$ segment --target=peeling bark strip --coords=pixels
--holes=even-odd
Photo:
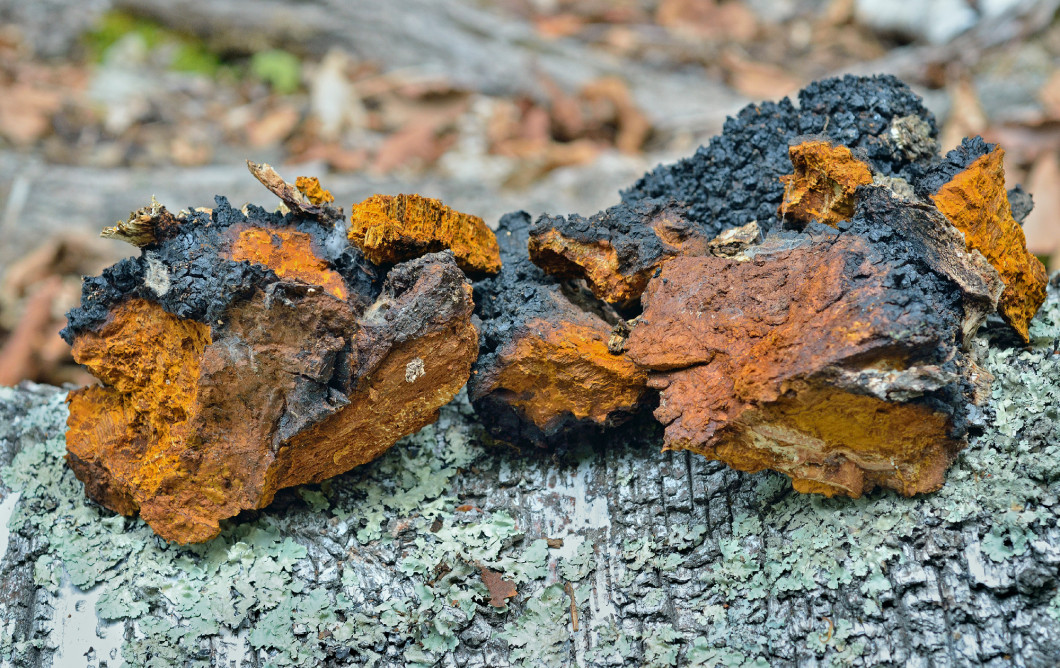
[[[346,241],[342,212],[315,179],[300,179],[295,189],[266,165],[250,165],[253,173],[285,202],[289,214],[271,213],[253,205],[236,212],[219,196],[215,210],[173,215],[155,203],[107,233],[143,246],[141,258],[125,260],[85,283],[81,307],[70,312],[64,336],[73,346],[75,359],[89,368],[104,384],[71,393],[67,460],[91,497],[120,514],[138,513],[164,538],[182,543],[204,541],[219,533],[219,520],[269,504],[279,488],[326,479],[375,458],[402,437],[436,420],[437,412],[465,383],[478,350],[471,287],[449,250],[406,260],[384,273]]]

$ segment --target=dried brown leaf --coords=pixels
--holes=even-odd
[[[503,574],[489,569],[483,566],[480,566],[481,577],[489,592],[490,596],[489,604],[496,608],[504,608],[507,604],[507,599],[511,598],[517,595],[517,590],[513,582],[504,579]]]

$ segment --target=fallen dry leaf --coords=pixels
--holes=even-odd
[[[513,582],[504,579],[502,574],[491,570],[483,566],[480,566],[481,577],[489,592],[490,596],[489,604],[496,608],[504,608],[507,604],[507,599],[511,598],[517,595],[517,590]]]
[[[745,42],[755,37],[758,26],[758,19],[754,12],[742,2],[709,0],[662,0],[656,12],[655,19],[658,24],[666,27],[678,34],[693,38],[719,39],[729,41]]]
[[[971,78],[967,76],[963,76],[950,84],[949,89],[951,103],[949,115],[941,131],[940,141],[943,152],[951,150],[958,146],[962,138],[981,134],[988,127],[988,119],[983,109]]]
[[[301,115],[296,107],[286,105],[267,111],[265,115],[248,123],[246,127],[247,142],[254,148],[260,148],[274,145],[281,142],[291,135],[300,120]]]
[[[727,83],[742,94],[753,99],[771,99],[778,98],[798,90],[803,83],[800,79],[771,64],[753,61],[738,53],[733,49],[726,49],[721,56],[721,62],[727,73]]]
[[[1060,69],[1053,73],[1039,92],[1039,98],[1043,105],[1045,114],[1049,119],[1056,120],[1060,120]]]
[[[41,282],[27,299],[18,324],[0,350],[0,386],[13,385],[22,380],[36,377],[39,371],[39,349],[49,334],[54,335],[54,327],[50,327],[53,304],[62,287],[62,279],[54,274]]]
[[[1049,269],[1054,270],[1060,268],[1060,188],[1060,153],[1053,152],[1040,155],[1028,173],[1027,188],[1034,200],[1034,207],[1022,226],[1026,237],[1028,250],[1035,255],[1051,257]]]

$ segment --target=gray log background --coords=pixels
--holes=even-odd
[[[661,666],[1055,666],[1060,655],[1060,300],[1054,276],[1049,302],[1032,326],[1033,345],[1023,349],[981,335],[975,344],[995,382],[975,435],[939,492],[908,499],[882,491],[857,500],[798,495],[779,474],[742,474],[688,453],[660,453],[658,433],[648,424],[562,452],[521,452],[485,443],[463,397],[444,409],[438,423],[396,445],[385,457],[322,485],[283,492],[269,508],[230,520],[219,538],[201,546],[165,545],[139,520],[118,517],[84,500],[81,485],[63,464],[64,393],[51,387],[0,388],[0,452],[4,490],[0,614],[4,627],[0,656],[4,666],[226,665]],[[505,608],[490,607],[479,567],[503,573],[519,590]]]

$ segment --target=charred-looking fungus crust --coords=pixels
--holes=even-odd
[[[637,411],[647,395],[646,374],[622,353],[612,353],[608,346],[614,325],[621,319],[610,308],[592,304],[593,298],[555,280],[529,261],[527,247],[530,218],[524,211],[503,216],[497,232],[504,267],[498,276],[475,283],[475,301],[482,324],[482,349],[469,382],[469,395],[481,420],[495,437],[512,442],[542,444],[555,441],[576,431],[620,424]]]
[[[652,275],[668,260],[679,255],[702,255],[708,253],[708,244],[714,238],[706,226],[688,219],[682,207],[672,200],[659,199],[614,206],[587,219],[576,214],[569,216],[542,216],[530,227],[529,250],[531,259],[548,273],[559,278],[583,278],[596,297],[620,307],[636,303]]]
[[[252,205],[238,212],[221,197],[212,212],[201,210],[174,216],[158,205],[134,214],[122,236],[143,246],[140,258],[125,260],[85,283],[81,306],[70,313],[63,335],[72,344],[75,359],[89,368],[104,384],[71,393],[67,459],[91,497],[120,514],[138,513],[164,538],[182,543],[203,541],[219,533],[219,520],[269,504],[278,488],[325,479],[375,458],[400,438],[428,424],[465,383],[478,350],[471,286],[449,250],[404,261],[384,273],[347,242],[343,214],[314,180],[300,180],[296,190],[266,165],[250,164],[254,174],[284,201],[288,213],[271,213]]]
[[[495,235],[479,217],[455,211],[438,200],[414,195],[401,194],[396,196],[375,195],[353,206],[349,238],[373,263],[380,265],[398,262],[430,252],[448,249],[452,251],[460,268],[471,275],[478,276],[497,273],[502,267]]]
[[[655,169],[622,194],[622,202],[594,216],[543,216],[529,227],[529,255],[542,271],[522,266],[476,286],[486,336],[471,388],[480,414],[496,434],[518,437],[536,428],[526,398],[559,397],[570,407],[604,383],[581,371],[575,381],[560,374],[600,358],[595,349],[568,334],[560,372],[545,368],[546,350],[527,345],[527,322],[543,333],[541,322],[564,323],[557,331],[576,332],[571,315],[534,319],[542,309],[554,315],[576,304],[582,314],[597,314],[614,327],[608,349],[648,375],[648,387],[661,391],[655,415],[665,427],[666,448],[692,450],[745,470],[775,469],[790,475],[799,491],[856,496],[879,485],[907,495],[937,489],[963,443],[971,404],[983,396],[987,378],[979,372],[968,344],[989,314],[999,310],[1022,335],[1044,295],[1044,274],[1026,248],[1008,204],[1000,153],[976,139],[940,161],[933,118],[906,86],[892,77],[848,77],[817,82],[800,93],[797,108],[787,100],[750,106],[728,121],[722,134],[689,158]],[[522,230],[529,218],[513,214],[504,225]],[[560,436],[554,413],[547,438]]]
[[[785,187],[779,178],[792,172],[789,148],[799,138],[813,136],[856,151],[874,170],[886,176],[897,176],[911,182],[921,175],[926,164],[937,152],[936,140],[938,132],[933,115],[923,107],[922,100],[894,76],[855,77],[851,75],[814,82],[799,93],[797,108],[789,99],[750,105],[726,122],[723,132],[688,158],[654,169],[621,194],[623,203],[633,203],[648,198],[674,198],[688,207],[687,217],[708,227],[709,237],[756,220],[765,233],[776,225]]]

